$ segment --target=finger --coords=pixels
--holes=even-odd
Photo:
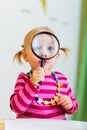
[[[58,105],[63,104],[65,101],[66,100],[62,97],[64,96],[59,96],[58,99]]]
[[[60,95],[60,93],[58,96],[59,100],[59,104],[65,105],[66,104],[69,102],[68,97],[64,95]]]
[[[61,104],[63,107],[68,106],[70,103],[71,105],[71,103],[67,101],[63,101]]]
[[[71,104],[67,104],[63,106],[62,107],[66,110],[70,110],[72,108],[72,104],[70,103]]]

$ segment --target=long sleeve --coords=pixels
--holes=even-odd
[[[14,89],[14,91],[10,98],[10,106],[13,111],[17,114],[17,118],[46,118],[61,119],[65,120],[66,118],[66,114],[71,114],[75,113],[78,108],[78,102],[76,100],[67,80],[67,79],[62,73],[56,72],[55,72],[58,77],[59,80],[62,84],[60,94],[66,95],[70,97],[72,101],[73,105],[73,109],[69,111],[64,110],[61,105],[56,105],[55,107],[50,104],[48,104],[38,103],[34,96],[38,95],[42,101],[43,100],[51,101],[55,95],[57,91],[57,87],[55,79],[53,75],[47,75],[44,77],[44,81],[40,84],[39,83],[39,88],[37,89],[34,87],[30,79],[29,79],[27,74],[21,73],[19,75],[16,82]]]
[[[66,95],[68,95],[69,96],[71,100],[73,105],[72,109],[67,111],[66,110],[64,111],[68,114],[74,114],[77,110],[79,106],[78,101],[77,101],[71,88],[69,85],[68,80],[67,82],[67,87],[66,91],[67,89]]]
[[[33,100],[35,95],[36,95],[38,91],[32,84],[30,80],[26,75],[27,74],[21,73],[20,73],[18,77],[15,85],[14,92],[11,96],[10,99],[10,106],[13,111],[17,114],[21,114],[25,112]]]

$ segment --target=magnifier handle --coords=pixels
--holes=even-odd
[[[44,59],[42,59],[41,62],[41,67],[44,68]],[[43,82],[41,81],[37,82],[40,84]]]
[[[41,62],[41,67],[44,68],[44,59],[42,59]]]

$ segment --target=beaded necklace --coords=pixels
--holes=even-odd
[[[34,96],[36,97],[35,98],[38,104],[50,105],[54,106],[57,105],[58,99],[57,93],[58,94],[59,94],[61,90],[62,83],[60,82],[59,81],[57,76],[55,72],[50,73],[53,75],[55,80],[56,80],[57,92],[54,96],[50,101],[42,99],[38,94]],[[27,74],[29,74],[29,78],[33,77],[32,76],[32,71],[31,71]]]

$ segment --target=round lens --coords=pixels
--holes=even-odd
[[[35,36],[32,41],[32,50],[35,55],[41,59],[45,59],[45,60],[53,58],[58,52],[60,47],[59,41],[58,40],[55,35],[54,35],[50,33],[47,33],[43,32],[45,33],[40,33]]]

